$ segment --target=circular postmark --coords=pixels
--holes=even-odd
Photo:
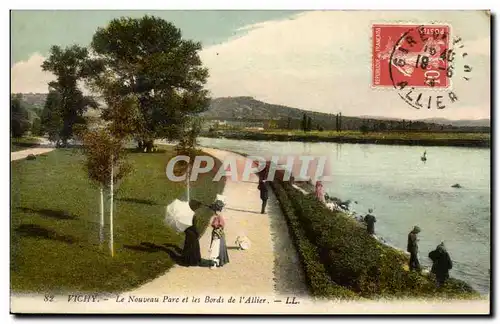
[[[403,33],[395,43],[388,61],[390,79],[394,88],[398,91],[398,95],[410,106],[417,109],[443,109],[460,100],[457,94],[453,89],[453,81],[460,80],[469,81],[472,68],[466,61],[468,56],[461,38],[451,36],[449,25],[419,25],[410,27]]]

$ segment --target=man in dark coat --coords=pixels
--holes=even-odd
[[[418,258],[418,240],[417,235],[420,231],[420,228],[418,226],[414,226],[413,230],[408,234],[408,239],[407,250],[410,254],[409,269],[411,271],[416,270],[414,271],[419,271],[421,270]]]
[[[369,209],[368,214],[364,217],[364,221],[367,225],[367,230],[368,234],[373,235],[375,234],[374,227],[376,220],[375,216],[373,215],[372,214],[373,210],[371,209]]]
[[[442,286],[449,277],[449,272],[452,268],[452,261],[450,256],[445,247],[443,242],[439,244],[435,250],[429,253],[429,257],[433,263],[431,271],[436,277],[437,285],[438,287]]]
[[[260,179],[259,183],[258,188],[260,192],[260,197],[262,201],[261,214],[264,214],[267,203],[268,197],[268,187],[265,181],[266,180]]]

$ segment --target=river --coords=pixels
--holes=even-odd
[[[420,263],[425,266],[431,266],[427,254],[443,240],[453,260],[452,276],[467,282],[483,294],[488,294],[490,287],[489,275],[490,263],[490,149],[480,148],[398,146],[393,145],[319,143],[247,141],[224,139],[200,138],[200,145],[236,151],[254,155],[302,154],[321,155],[328,155],[333,175],[333,181],[325,184],[325,191],[330,195],[345,200],[358,201],[352,206],[356,212],[364,214],[372,207],[377,218],[376,233],[384,238],[389,244],[405,249],[407,236],[414,225],[418,225],[422,230],[419,235]],[[427,150],[427,161],[422,163],[420,156]],[[451,188],[458,182],[463,188]]]

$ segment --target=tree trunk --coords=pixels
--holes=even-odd
[[[114,177],[113,171],[114,173],[113,162],[113,156],[111,159],[111,169],[110,190],[110,242],[109,244],[111,256],[114,257],[114,239],[113,234],[114,236],[113,229],[113,213],[114,193],[114,182],[113,175]]]
[[[190,176],[190,166],[188,165],[186,174],[187,188],[187,200],[189,203],[190,199],[190,178],[189,180]]]
[[[147,153],[151,153],[153,150],[154,145],[154,141],[152,140],[148,140],[144,142],[144,147],[145,145],[146,151]]]
[[[101,185],[100,192],[100,228],[99,237],[100,243],[101,245],[104,241],[104,191],[102,186]]]

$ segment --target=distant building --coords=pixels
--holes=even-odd
[[[234,120],[209,120],[205,122],[204,127],[206,129],[213,128],[218,129],[216,128],[227,129],[235,128],[244,129],[264,129],[264,122],[256,121]]]

